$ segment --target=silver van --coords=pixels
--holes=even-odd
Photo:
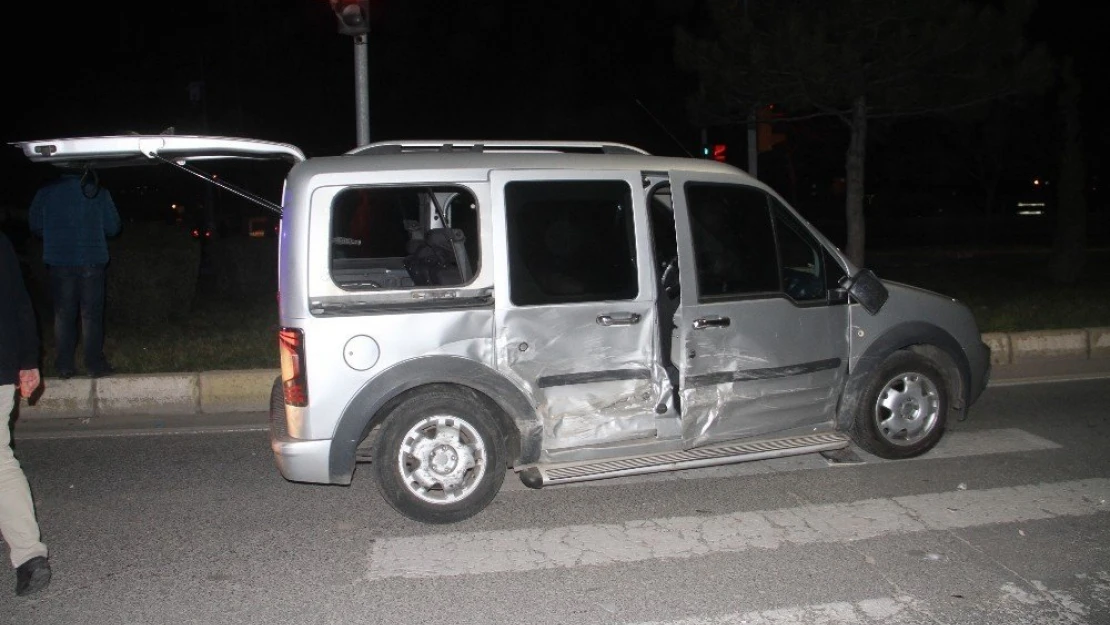
[[[420,522],[447,523],[469,518],[492,502],[509,468],[531,487],[835,450],[854,444],[884,459],[922,455],[938,442],[949,419],[962,419],[987,383],[991,358],[969,309],[954,299],[879,278],[856,266],[771,189],[732,166],[709,160],[657,157],[623,144],[576,142],[414,141],[375,143],[338,156],[306,159],[294,146],[236,138],[140,135],[32,141],[17,144],[31,160],[73,167],[158,163],[181,169],[269,207],[280,214],[279,285],[281,377],[274,384],[270,409],[272,447],[279,470],[288,480],[349,485],[358,463],[368,459],[382,495],[397,511]],[[284,158],[292,163],[279,205],[207,175],[196,166],[217,158]]]

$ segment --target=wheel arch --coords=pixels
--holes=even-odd
[[[354,472],[357,447],[375,426],[381,423],[396,404],[422,387],[433,385],[451,385],[463,387],[475,392],[497,418],[505,434],[506,450],[511,463],[517,464],[529,462],[538,457],[541,441],[542,427],[535,409],[522,391],[494,370],[478,362],[454,356],[426,356],[398,363],[369,381],[346,406],[333,434],[328,470],[333,484],[350,484]]]
[[[865,390],[872,374],[890,355],[903,350],[909,350],[930,360],[945,377],[949,400],[949,416],[961,420],[970,403],[970,365],[967,357],[957,340],[941,328],[932,324],[921,322],[907,322],[891,328],[869,345],[861,356],[854,361],[837,409],[837,428],[843,430],[850,428],[860,396]]]

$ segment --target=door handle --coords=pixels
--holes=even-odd
[[[634,325],[639,323],[641,319],[641,315],[637,313],[605,313],[598,316],[596,320],[598,324],[606,327],[622,325]]]
[[[716,316],[714,317],[710,317],[700,318],[693,321],[693,325],[694,329],[721,328],[729,327],[731,322],[729,317]]]

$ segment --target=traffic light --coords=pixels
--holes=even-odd
[[[356,36],[368,34],[370,30],[369,0],[330,0],[331,7],[338,20],[338,29],[340,34]]]
[[[720,162],[726,162],[727,158],[727,144],[714,144],[712,147],[712,156],[713,160]]]

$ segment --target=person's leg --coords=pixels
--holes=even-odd
[[[85,366],[90,375],[97,376],[111,372],[103,351],[104,330],[105,270],[104,266],[90,266],[82,268],[81,281],[81,311]]]
[[[0,390],[0,413],[3,426],[0,430],[0,532],[10,549],[10,557],[13,567],[17,567],[36,557],[45,557],[49,554],[46,545],[42,543],[28,483],[19,463],[15,458],[10,443],[10,416],[13,411],[16,385],[1,385]]]
[[[54,314],[55,370],[64,377],[75,374],[75,355],[77,336],[77,320],[79,297],[79,267],[53,266],[49,268],[52,291]]]

